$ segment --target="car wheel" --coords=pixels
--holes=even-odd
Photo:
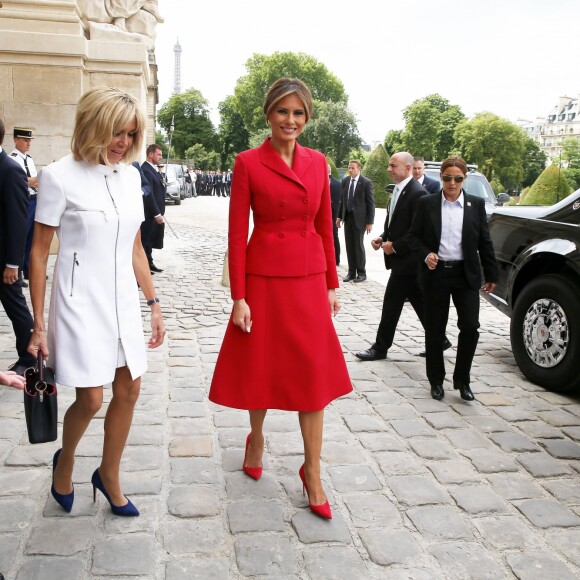
[[[577,287],[564,276],[554,275],[546,275],[537,278],[528,284],[517,298],[512,314],[510,330],[511,341],[514,357],[523,374],[531,381],[551,391],[562,392],[580,389],[580,375],[578,371],[578,360],[580,360],[580,322],[577,315],[578,309],[578,300]]]
[[[174,200],[174,205],[181,205],[181,199],[182,198],[178,197]]]

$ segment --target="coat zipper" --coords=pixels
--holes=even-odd
[[[118,305],[117,272],[117,254],[119,234],[120,224],[119,216],[119,212],[113,196],[110,189],[108,181],[108,178],[105,174],[105,183],[115,211],[117,215],[117,227],[115,243],[114,262],[115,295],[115,308],[117,321],[118,337],[118,344],[122,345],[120,333],[120,327]]]
[[[73,259],[72,267],[71,284],[70,296],[72,297],[73,295],[74,285],[74,281],[76,266],[79,266],[79,262],[77,258],[77,252],[74,252]]]

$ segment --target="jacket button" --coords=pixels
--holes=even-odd
[[[280,232],[279,235],[280,238],[284,238],[285,236],[283,232]]]
[[[304,198],[303,201],[304,204],[308,204],[308,198]]]
[[[285,216],[282,216],[281,219],[281,221],[283,221],[287,219]]]
[[[308,219],[308,215],[304,214],[302,217],[303,221],[306,221]]]
[[[301,233],[302,237],[306,237],[306,231],[302,231]]]

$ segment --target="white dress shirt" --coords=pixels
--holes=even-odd
[[[441,212],[441,236],[438,256],[440,260],[449,261],[456,261],[463,260],[462,237],[462,232],[464,208],[464,196],[462,190],[458,198],[454,203],[446,200],[444,195],[442,195]]]

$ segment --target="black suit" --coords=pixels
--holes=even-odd
[[[0,154],[0,275],[2,277],[7,264],[22,267],[24,255],[27,231],[28,209],[28,187],[26,174],[16,161],[12,160],[3,150]],[[19,357],[18,362],[24,365],[33,364],[35,359],[27,351],[33,322],[20,283],[5,284],[0,277],[0,302],[12,324],[16,338],[16,348]]]
[[[399,193],[392,217],[389,224],[390,206],[388,209],[383,232],[380,236],[384,242],[389,241],[393,243],[394,253],[390,255],[384,254],[385,265],[391,272],[385,292],[381,318],[375,343],[372,348],[381,354],[385,354],[392,345],[396,329],[406,298],[408,298],[422,324],[424,320],[424,312],[423,297],[417,279],[419,262],[415,246],[410,241],[410,231],[418,200],[427,194],[419,182],[411,179]]]
[[[153,167],[149,162],[145,161],[141,166],[142,171],[149,185],[151,191],[150,195],[144,197],[144,203],[145,219],[141,226],[141,233],[142,243],[150,265],[153,263],[152,254],[152,243],[156,228],[156,223],[155,216],[165,214],[165,187],[162,174]]]
[[[354,192],[352,210],[348,209],[348,193],[351,180],[350,176],[343,180],[339,210],[339,217],[344,223],[345,244],[347,255],[349,276],[366,276],[366,259],[364,245],[365,225],[374,223],[375,206],[371,180],[359,174]]]
[[[431,178],[426,175],[423,176],[423,181],[422,185],[424,189],[426,189],[428,193],[438,193],[441,189],[441,185],[439,181],[435,179]]]
[[[497,282],[498,270],[487,223],[484,203],[482,199],[464,193],[464,198],[461,246],[464,260],[446,268],[441,259],[434,270],[429,270],[424,261],[430,253],[439,254],[442,229],[442,194],[429,195],[419,201],[412,229],[412,243],[418,248],[421,264],[419,278],[425,297],[426,358],[427,376],[431,385],[442,384],[445,376],[445,371],[442,346],[445,334],[451,297],[457,310],[459,331],[456,362],[453,378],[455,384],[469,385],[471,365],[479,337],[479,289],[482,285],[480,261],[483,268],[486,282]]]
[[[340,244],[338,234],[338,228],[336,224],[336,220],[339,215],[339,211],[341,192],[341,182],[337,179],[331,176],[330,177],[330,183],[331,203],[333,226],[334,245],[335,251],[336,265],[340,265]]]

